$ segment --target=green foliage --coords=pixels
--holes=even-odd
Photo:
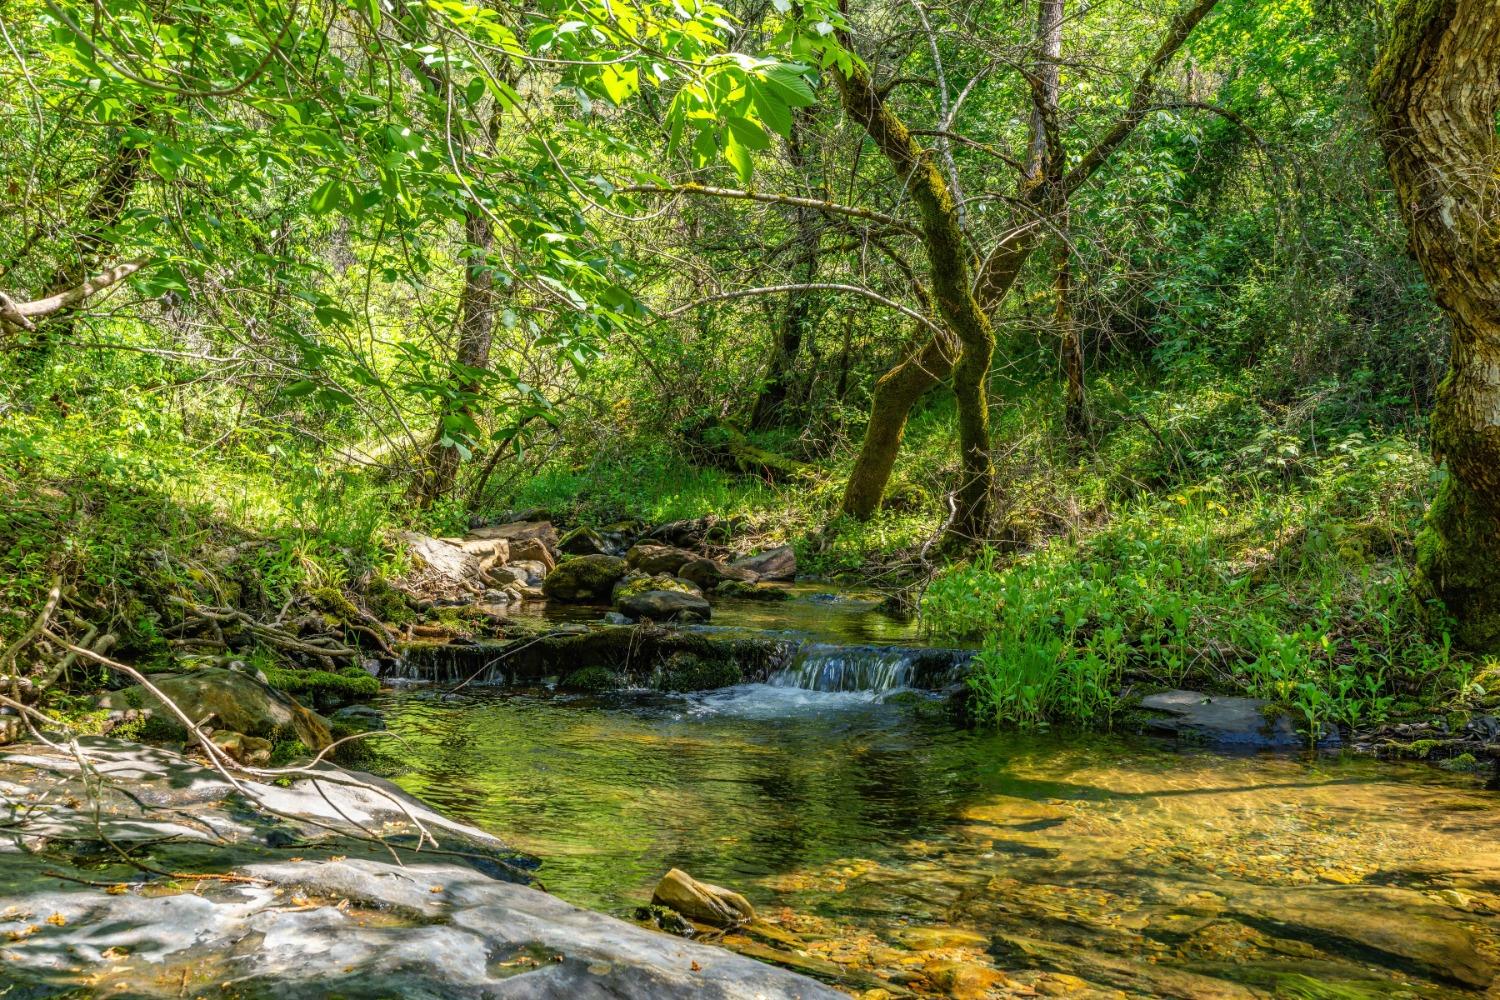
[[[1258,486],[1258,470],[1247,469],[1233,490],[1222,481],[1125,504],[1104,528],[1077,540],[1056,539],[1030,555],[1003,564],[992,552],[938,576],[923,601],[924,620],[937,636],[985,638],[972,683],[978,715],[999,723],[1033,725],[1052,719],[1089,724],[1108,720],[1114,698],[1129,677],[1169,686],[1196,685],[1246,691],[1288,706],[1310,733],[1384,720],[1401,692],[1449,693],[1462,683],[1464,667],[1452,658],[1441,620],[1433,627],[1408,587],[1411,540],[1420,516],[1426,468],[1402,441],[1351,444],[1308,463],[1307,476],[1295,489],[1275,493]]]

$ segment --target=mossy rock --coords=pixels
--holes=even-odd
[[[605,539],[594,529],[584,526],[580,526],[569,531],[560,538],[557,544],[558,551],[570,555],[579,555],[608,554],[608,545]]]
[[[743,670],[732,657],[701,656],[685,652],[678,652],[669,656],[659,668],[652,685],[661,691],[686,692],[708,690],[740,684],[744,681]]]
[[[640,575],[627,578],[614,588],[613,600],[616,610],[633,619],[648,618],[654,621],[685,620],[707,620],[712,610],[696,585],[673,577]]]
[[[621,685],[619,677],[607,667],[595,666],[579,669],[569,674],[559,682],[558,687],[560,691],[596,694],[618,689]]]
[[[601,602],[608,599],[615,585],[625,576],[627,569],[625,559],[603,554],[576,556],[561,562],[546,578],[541,588],[548,598],[569,602]]]
[[[322,709],[374,697],[380,690],[379,680],[357,667],[346,668],[337,672],[270,667],[265,670],[266,679],[270,686],[296,696],[301,700],[309,700]]]

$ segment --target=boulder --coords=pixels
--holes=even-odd
[[[483,568],[480,558],[464,549],[461,539],[455,543],[414,532],[404,532],[401,537],[415,567],[405,580],[407,587],[424,598],[433,599],[462,599],[483,590]]]
[[[751,903],[742,895],[718,886],[698,881],[679,869],[668,870],[653,891],[652,904],[669,908],[693,921],[719,928],[731,927],[755,920],[755,911]]]
[[[247,672],[217,668],[206,668],[179,674],[154,674],[149,680],[189,718],[212,728],[270,740],[295,738],[314,751],[325,749],[332,741],[329,723],[283,692],[276,691]],[[101,708],[122,713],[134,708],[149,716],[153,726],[161,726],[176,739],[186,739],[188,730],[172,712],[140,684],[102,695],[97,704]]]
[[[535,560],[518,560],[509,564],[505,569],[513,571],[513,578],[511,582],[521,587],[540,587],[553,568],[546,563]],[[514,579],[514,574],[520,574],[520,579]]]
[[[508,565],[491,568],[486,574],[486,580],[493,586],[503,590],[509,587],[530,585],[532,576],[528,569],[518,565]],[[541,578],[540,573],[537,577],[538,583]]]
[[[644,543],[632,547],[625,557],[630,568],[648,574],[664,574],[675,575],[686,564],[699,558],[695,553],[673,546]]]
[[[603,536],[589,527],[580,526],[564,534],[558,542],[557,548],[562,553],[571,555],[614,554]]]
[[[575,557],[561,562],[546,578],[542,585],[542,591],[549,599],[572,602],[591,602],[608,600],[616,584],[626,575],[627,567],[625,559],[609,555],[598,554]]]
[[[733,529],[741,525],[741,519],[725,521],[713,515],[669,522],[658,526],[647,533],[646,538],[677,546],[696,546],[708,542],[721,542],[727,540]]]
[[[613,598],[616,610],[633,619],[647,618],[654,621],[691,620],[707,620],[711,613],[709,605],[698,588],[687,581],[665,576],[651,577],[640,575],[625,579],[614,589]]]
[[[221,730],[213,733],[208,739],[232,760],[240,764],[259,768],[269,763],[273,746],[269,740],[249,736],[236,732]]]
[[[697,585],[705,590],[715,590],[727,581],[752,583],[757,579],[756,574],[748,570],[728,567],[716,560],[700,557],[691,560],[684,564],[676,571],[676,575]]]
[[[523,562],[538,562],[544,565],[544,572],[550,572],[556,566],[556,559],[553,553],[543,541],[538,539],[519,539],[509,541],[510,563]]]
[[[530,540],[539,542],[550,550],[556,551],[559,540],[557,530],[550,521],[517,521],[509,523],[476,528],[471,531],[469,537],[481,539],[506,539],[514,546],[516,542]]]
[[[487,571],[496,566],[502,566],[510,560],[509,541],[502,538],[494,539],[467,538],[459,540],[458,544],[464,551],[478,559],[481,571]]]
[[[791,546],[783,545],[762,552],[752,556],[736,560],[730,563],[731,568],[750,571],[760,579],[770,581],[790,581],[795,579],[797,570],[795,552]]]

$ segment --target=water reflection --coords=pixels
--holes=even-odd
[[[765,912],[789,906],[788,921],[816,940],[817,955],[871,969],[919,993],[962,994],[950,967],[962,968],[977,997],[1069,989],[1167,996],[1457,996],[1483,992],[1500,950],[1495,921],[1500,908],[1500,817],[1494,798],[1467,780],[1427,769],[1338,757],[1227,757],[1129,740],[973,733],[862,693],[826,693],[753,685],[686,698],[549,701],[495,694],[451,701],[419,690],[389,696],[390,725],[409,742],[403,786],[539,855],[548,889],[579,903],[623,914],[647,898],[656,878],[673,865],[746,892]]]

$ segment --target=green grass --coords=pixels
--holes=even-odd
[[[1196,687],[1253,694],[1288,706],[1308,731],[1382,721],[1399,702],[1420,696],[1432,699],[1463,688],[1470,665],[1451,654],[1443,618],[1418,600],[1410,584],[1412,542],[1431,483],[1431,465],[1410,440],[1398,436],[1367,443],[1361,436],[1303,463],[1295,477],[1213,476],[1163,496],[1145,494],[1116,503],[1093,529],[1055,537],[1033,551],[1008,561],[990,551],[945,571],[927,589],[921,611],[935,637],[984,639],[972,685],[975,715],[994,724],[1040,725],[1051,720],[1093,725],[1109,719],[1126,684]]]

